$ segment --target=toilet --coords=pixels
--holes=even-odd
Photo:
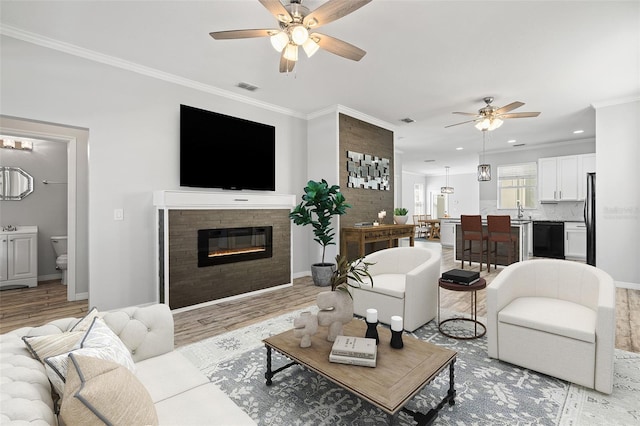
[[[52,236],[51,239],[52,245],[55,253],[56,259],[56,269],[60,270],[62,274],[61,284],[66,285],[67,283],[67,269],[68,265],[67,246],[67,236]]]

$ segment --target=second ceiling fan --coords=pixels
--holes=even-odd
[[[504,119],[518,118],[537,117],[541,112],[529,112],[511,113],[511,111],[524,105],[523,102],[516,101],[502,107],[496,107],[490,104],[494,101],[494,97],[486,97],[483,99],[486,104],[483,108],[479,109],[477,113],[457,112],[453,112],[453,114],[457,114],[473,116],[473,119],[446,126],[444,127],[446,128],[472,122],[476,123],[475,127],[481,131],[494,130],[502,125]]]
[[[285,6],[278,0],[258,0],[278,21],[280,28],[235,30],[211,32],[210,34],[215,40],[266,37],[270,37],[273,47],[281,53],[280,64],[279,68],[280,72],[288,72],[292,71],[298,58],[298,48],[301,46],[309,58],[320,48],[332,53],[351,60],[358,61],[366,54],[364,50],[336,38],[315,32],[316,29],[351,13],[370,2],[372,0],[330,0],[312,11],[301,4],[302,0],[291,0]]]

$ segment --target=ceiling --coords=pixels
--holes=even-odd
[[[433,1],[375,0],[347,16],[321,27],[319,32],[347,41],[368,52],[358,63],[321,51],[309,59],[302,53],[293,73],[278,73],[279,55],[265,38],[234,40],[213,40],[208,32],[235,29],[276,28],[275,18],[256,0],[210,1],[1,1],[2,32],[17,30],[60,41],[185,78],[305,116],[338,104],[382,121],[396,133],[396,147],[403,155],[403,170],[428,175],[442,175],[448,165],[452,174],[474,173],[482,146],[482,134],[470,123],[449,128],[445,126],[469,119],[452,111],[475,112],[485,105],[481,98],[493,95],[495,107],[521,100],[525,105],[512,112],[541,111],[539,117],[506,120],[502,127],[490,133],[486,152],[522,149],[536,145],[558,143],[595,137],[595,113],[591,105],[640,97],[640,1]],[[241,81],[259,87],[253,93],[237,87]],[[303,0],[312,11],[325,1]],[[400,120],[407,117],[416,121],[408,125]]]

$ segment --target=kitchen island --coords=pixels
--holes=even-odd
[[[511,234],[517,237],[516,246],[516,251],[512,263],[520,261],[529,259],[529,252],[530,228],[532,221],[524,219],[511,219]],[[460,219],[446,219],[451,223],[455,223],[454,254],[455,260],[461,260],[463,248]],[[497,248],[497,264],[505,266],[509,264],[508,259],[508,245],[503,243],[498,243]],[[471,258],[473,262],[480,262],[479,243],[474,241],[473,252]],[[486,219],[483,219],[483,230],[488,236],[487,223]],[[496,263],[491,253],[491,265]],[[493,244],[490,244],[490,250],[493,250]]]

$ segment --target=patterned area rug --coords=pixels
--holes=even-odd
[[[486,338],[471,340],[456,340],[442,336],[433,321],[410,335],[459,352],[455,366],[456,404],[442,408],[434,424],[445,425],[632,425],[640,424],[640,354],[616,350],[614,393],[606,395],[516,366],[489,358],[486,351]],[[293,319],[299,315],[300,310],[178,349],[260,425],[369,425],[386,424],[389,418],[383,411],[343,390],[329,381],[296,365],[275,375],[271,387],[265,386],[266,352],[261,340],[292,328]],[[428,385],[408,404],[407,408],[425,413],[442,399],[448,388],[448,369]],[[409,416],[401,412],[396,424],[411,425],[416,422]],[[287,359],[274,352],[273,369],[288,363]],[[367,367],[354,367],[366,374]],[[304,310],[317,311],[316,306]]]

